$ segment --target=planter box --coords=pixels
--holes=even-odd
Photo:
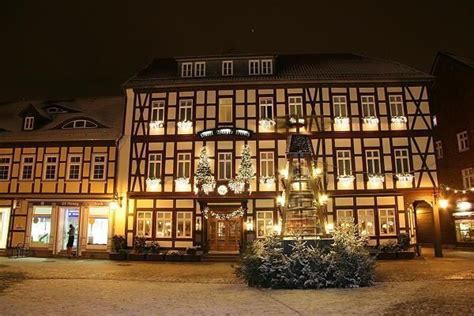
[[[414,259],[415,255],[415,253],[413,252],[407,251],[404,251],[400,252],[381,252],[377,254],[376,258],[379,260],[388,260],[407,259]]]
[[[398,252],[397,255],[397,259],[414,259],[415,257],[415,252],[411,252],[407,251],[408,252]]]
[[[109,259],[112,260],[127,260],[128,254],[126,253],[109,253]]]
[[[165,261],[165,254],[147,254],[146,259],[148,261]]]
[[[166,261],[175,262],[182,262],[183,260],[183,255],[179,254],[174,254],[172,255],[166,255],[165,259]]]
[[[133,253],[129,254],[129,260],[136,261],[145,261],[147,256],[147,254],[142,254]]]
[[[201,260],[201,255],[193,254],[187,254],[183,255],[182,261],[187,262],[200,262]]]

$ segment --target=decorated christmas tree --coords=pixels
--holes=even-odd
[[[195,173],[196,183],[200,191],[201,189],[206,195],[215,188],[215,180],[210,167],[209,160],[206,147],[202,147],[200,152],[200,156],[196,172]]]
[[[241,155],[242,158],[236,177],[229,182],[229,186],[236,194],[241,193],[249,187],[251,181],[255,176],[255,171],[252,164],[250,147],[248,145],[244,145]]]

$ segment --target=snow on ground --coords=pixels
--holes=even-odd
[[[474,291],[474,252],[448,251],[443,259],[434,259],[429,253],[425,258],[408,261],[379,261],[377,269],[377,283],[373,287],[357,289],[299,290],[263,290],[248,288],[234,276],[231,264],[223,263],[168,263],[118,262],[95,260],[42,259],[36,258],[14,259],[0,258],[0,315],[92,315],[96,314],[105,315],[239,315],[258,314],[263,315],[362,314],[474,314],[474,301],[471,296]]]

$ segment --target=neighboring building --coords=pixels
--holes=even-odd
[[[126,216],[122,225],[130,247],[136,235],[158,241],[162,248],[180,248],[202,246],[209,251],[235,251],[245,241],[266,236],[281,228],[278,201],[284,191],[282,179],[288,175],[288,164],[292,154],[288,142],[289,136],[295,134],[308,135],[312,146],[306,146],[308,152],[313,151],[313,161],[327,193],[328,228],[352,217],[371,238],[373,246],[395,239],[398,233],[408,233],[415,240],[415,207],[422,205],[430,210],[437,181],[436,164],[428,90],[433,78],[429,75],[400,64],[352,54],[307,54],[303,55],[263,55],[217,56],[157,59],[124,84],[127,99],[124,133],[120,150],[120,159],[128,160],[119,171],[120,183],[117,190]],[[235,175],[242,159],[241,153],[244,143],[250,146],[256,177],[251,183],[251,192],[234,193],[229,182]],[[207,148],[217,185],[209,194],[197,193],[194,178],[202,146]]]
[[[109,207],[116,191],[117,147],[123,125],[123,98],[94,98],[71,100],[31,101],[0,104],[0,249],[11,248],[24,245],[37,255],[56,255],[64,253],[66,248],[68,225],[73,224],[76,229],[75,248],[80,256],[96,256],[110,249],[110,239],[113,231],[114,213]]]
[[[438,162],[438,171],[441,184],[450,188],[449,192],[442,186],[443,195],[451,201],[448,210],[443,212],[442,228],[443,232],[443,242],[453,244],[474,246],[474,212],[471,205],[470,210],[466,203],[458,205],[460,201],[474,203],[474,59],[457,56],[449,53],[439,52],[435,60],[432,69],[432,75],[436,77],[436,82],[431,92],[431,97],[433,108],[433,112],[436,116],[437,125],[435,129],[435,144]]]

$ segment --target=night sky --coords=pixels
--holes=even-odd
[[[401,62],[427,72],[430,68],[437,51],[442,50],[474,58],[474,0],[446,1],[364,1],[360,0],[342,1],[302,1],[298,0],[276,1],[257,0],[249,1],[120,1],[75,1],[78,5],[74,6],[71,1],[2,1],[0,8],[0,81],[0,99],[5,100],[50,97],[71,97],[117,95],[122,94],[120,84],[144,66],[154,57],[206,54],[216,54],[224,52],[354,52]]]

